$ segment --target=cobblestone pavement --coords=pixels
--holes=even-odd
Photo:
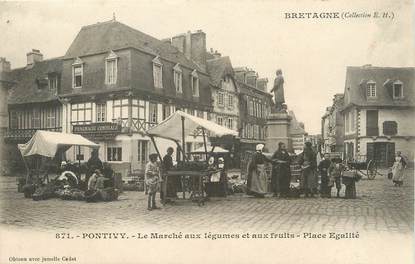
[[[146,196],[141,192],[124,192],[116,202],[88,203],[77,201],[66,201],[55,199],[37,202],[24,198],[22,193],[16,193],[16,179],[12,177],[0,177],[0,192],[1,210],[0,223],[1,227],[29,228],[33,230],[43,231],[52,230],[71,230],[88,229],[92,227],[105,228],[114,227],[164,231],[183,230],[245,231],[266,232],[274,231],[283,232],[315,232],[332,231],[363,232],[368,231],[394,233],[408,233],[413,232],[414,213],[413,209],[414,197],[414,170],[407,170],[405,183],[403,187],[393,187],[391,181],[384,176],[377,176],[375,180],[362,179],[357,185],[358,199],[348,200],[335,198],[327,199],[320,198],[280,199],[271,197],[262,199],[252,198],[242,194],[228,196],[227,198],[213,198],[200,207],[196,204],[188,201],[180,201],[173,205],[168,205],[159,210],[148,212],[146,208]]]

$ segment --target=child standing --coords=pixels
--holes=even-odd
[[[344,167],[340,158],[334,158],[333,157],[332,162],[329,168],[330,181],[329,184],[329,197],[331,197],[331,189],[334,185],[335,184],[337,191],[337,197],[340,197],[341,183],[341,178]]]
[[[159,187],[160,179],[160,170],[159,165],[157,162],[157,154],[150,154],[149,159],[149,161],[146,165],[145,172],[145,183],[147,188],[148,194],[148,210],[159,209],[156,205],[155,199],[157,191]]]

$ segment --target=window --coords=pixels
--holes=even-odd
[[[196,115],[197,113],[197,117],[202,118],[203,118],[204,114],[203,116],[203,111],[199,110],[197,110]]]
[[[144,121],[142,120],[146,120],[146,116],[145,101],[143,100],[132,99],[132,118],[136,120],[138,119]]]
[[[31,118],[32,116],[31,124],[32,122],[32,127],[35,128],[40,128],[40,113],[39,109],[33,109],[32,115]]]
[[[192,73],[191,77],[191,81],[192,95],[195,97],[199,97],[199,78],[196,70],[195,69]]]
[[[128,118],[128,99],[115,99],[117,100],[113,100],[113,121],[116,121],[120,119],[123,120],[127,120]],[[126,126],[126,123],[124,122],[123,121],[122,126]]]
[[[345,128],[345,131],[346,133],[349,132],[349,113],[347,112],[344,117],[345,121],[344,119]]]
[[[149,106],[149,122],[152,123],[157,123],[158,115],[157,107],[157,103],[151,103],[150,101]]]
[[[217,124],[221,125],[222,127],[223,123],[223,118],[218,116],[217,119]]]
[[[383,123],[383,134],[389,136],[396,135],[398,131],[397,130],[397,123],[394,121],[386,121],[384,122]]]
[[[229,129],[233,129],[233,119],[232,118],[228,118],[227,126]]]
[[[368,98],[375,97],[376,97],[376,83],[374,81],[370,81],[367,83],[367,87],[366,94]]]
[[[147,162],[148,152],[148,141],[142,140],[138,140],[138,162],[145,164]]]
[[[48,77],[49,83],[49,90],[57,90],[58,86],[58,77],[55,75]]]
[[[229,94],[228,97],[228,108],[233,109],[233,105],[234,107],[233,103],[233,99],[234,99],[232,94]]]
[[[79,58],[77,58],[73,64],[72,66],[73,70],[73,80],[72,82],[73,88],[81,88],[83,83],[83,63],[81,59]]]
[[[403,83],[400,81],[396,81],[395,83],[394,81],[393,88],[393,97],[394,99],[398,99],[403,98]]]
[[[96,106],[96,122],[105,122],[106,120],[106,103],[97,103]]]
[[[218,106],[224,106],[224,94],[220,92],[218,92]]]
[[[193,109],[189,109],[187,110],[188,114],[189,114],[194,116],[195,114],[195,110]]]
[[[17,129],[18,127],[18,121],[17,112],[15,111],[10,111],[10,115],[9,113],[10,119],[10,128],[13,129]]]
[[[177,93],[182,93],[182,71],[179,65],[180,64],[176,64],[174,68],[173,67],[174,81],[174,85]]]
[[[366,135],[369,136],[377,136],[379,135],[378,122],[378,111],[376,110],[367,110],[366,113]]]
[[[154,60],[153,58],[153,73],[154,87],[157,88],[163,88],[162,81],[162,64],[158,55]]]
[[[71,111],[71,122],[73,123],[80,124],[84,124],[91,123],[92,121],[92,103],[81,103],[77,104],[72,104]]]
[[[122,161],[122,148],[120,147],[108,147],[107,150],[107,161]]]
[[[46,127],[51,128],[55,127],[55,120],[56,116],[55,113],[54,108],[51,108],[47,109],[46,113],[47,113],[46,117],[47,121],[46,123]]]
[[[108,84],[116,84],[117,80],[117,66],[118,56],[112,51],[111,51],[105,62],[106,68],[105,83]]]
[[[171,107],[172,106],[163,104],[162,107],[163,111],[162,116],[163,120],[170,116],[171,114]]]

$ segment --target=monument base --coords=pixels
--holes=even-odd
[[[272,113],[268,116],[267,121],[267,131],[268,131],[266,139],[266,147],[269,152],[275,152],[278,148],[278,143],[283,142],[286,146],[288,151],[292,151],[291,141],[289,131],[290,122],[292,118],[284,111]]]

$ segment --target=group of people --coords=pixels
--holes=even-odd
[[[85,190],[85,196],[87,201],[109,200],[113,200],[114,196],[114,189],[115,185],[114,176],[114,172],[109,163],[105,162],[104,163],[100,160],[96,151],[92,151],[90,159],[87,161],[86,166],[87,172],[86,170],[85,180],[83,181],[77,177],[71,165],[65,161],[62,161],[60,169],[58,171],[58,180],[68,183],[68,186],[84,188]]]
[[[267,158],[262,152],[264,145],[258,144],[249,164],[248,165],[247,194],[262,198],[268,193],[268,180],[265,168],[265,163],[268,162],[272,164],[271,188],[274,197],[278,197],[285,198],[293,196],[293,191],[290,187],[291,181],[291,164],[294,160],[289,154],[284,143],[279,142],[277,151],[273,154],[271,158]],[[335,158],[331,160],[327,154],[323,156],[319,162],[317,162],[318,158],[317,154],[313,151],[311,142],[306,142],[303,152],[296,158],[301,168],[301,173],[299,190],[296,189],[295,194],[303,194],[306,198],[315,196],[318,192],[318,174],[319,172],[321,181],[320,190],[321,197],[327,198],[331,197],[331,189],[335,186],[337,190],[337,197],[339,197],[341,188],[341,178],[344,167],[340,158]]]

